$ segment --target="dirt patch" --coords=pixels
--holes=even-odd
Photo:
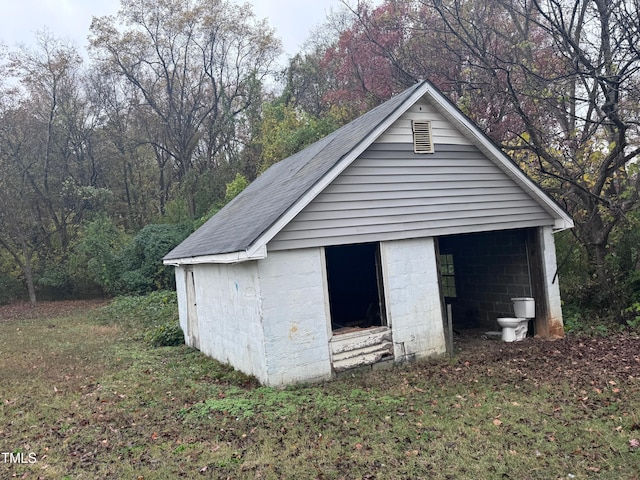
[[[95,308],[106,304],[110,300],[104,299],[91,299],[89,300],[74,300],[46,301],[38,302],[36,306],[32,307],[28,302],[17,302],[0,306],[0,321],[13,320],[45,318],[53,318],[68,315],[76,312]]]

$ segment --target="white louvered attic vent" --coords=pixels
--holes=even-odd
[[[412,121],[413,138],[414,146],[414,153],[434,153],[434,148],[430,121]]]

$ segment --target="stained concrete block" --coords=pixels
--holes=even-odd
[[[396,360],[401,361],[403,356],[427,356],[446,351],[443,322],[439,292],[434,241],[430,238],[383,242],[381,248],[387,303],[388,317],[392,330],[394,344],[402,345],[402,349],[395,349]]]
[[[548,334],[551,336],[564,336],[564,331],[559,283],[559,279],[556,275],[557,269],[555,244],[552,227],[545,227],[541,229],[541,247],[543,251],[543,263],[545,286],[547,294],[549,313],[549,330]]]
[[[275,386],[302,381],[313,381],[331,378],[332,374],[329,351],[329,314],[326,303],[324,281],[324,266],[321,248],[311,248],[298,250],[270,252],[267,258],[259,261],[259,270],[262,298],[262,319],[267,370],[267,384]]]

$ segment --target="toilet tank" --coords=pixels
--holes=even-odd
[[[518,298],[513,298],[511,299],[513,303],[515,316],[519,318],[535,318],[535,302],[533,298],[527,297],[520,297]]]

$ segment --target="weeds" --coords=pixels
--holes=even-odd
[[[98,314],[98,321],[107,324],[116,324],[131,330],[137,337],[142,338],[153,347],[182,345],[184,341],[184,334],[179,324],[178,313],[177,296],[175,292],[167,291],[157,291],[144,296],[119,296],[102,308]]]
[[[145,341],[154,347],[169,346],[176,346],[184,344],[184,334],[178,322],[174,320],[169,323],[162,325],[156,327],[148,330],[145,335]]]
[[[116,298],[98,312],[98,321],[109,324],[116,323],[124,326],[133,327],[149,327],[154,325],[163,324],[173,321],[177,321],[177,296],[175,292],[167,291],[157,291],[144,296],[121,296]]]
[[[628,326],[635,330],[640,330],[640,302],[636,302],[624,310],[623,314],[627,317],[626,322]]]

